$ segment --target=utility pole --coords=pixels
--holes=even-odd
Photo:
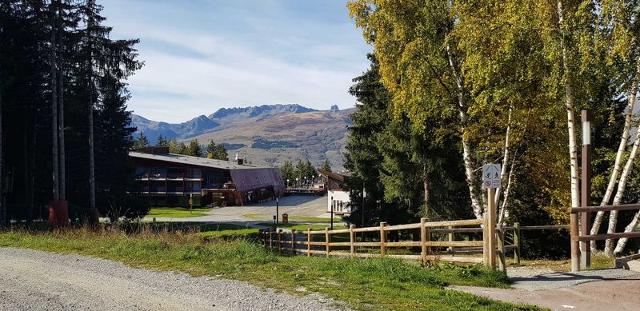
[[[331,196],[330,205],[330,213],[331,217],[330,224],[330,229],[333,230],[334,216],[334,205],[333,196]]]
[[[581,113],[582,125],[583,141],[581,161],[582,166],[581,183],[581,207],[587,207],[591,205],[591,171],[590,167],[591,157],[591,114],[586,110],[582,110]],[[580,242],[581,252],[581,269],[589,269],[591,264],[591,246],[589,241]],[[585,235],[589,234],[590,226],[590,219],[591,213],[585,212],[581,213],[580,222],[581,234]]]
[[[363,181],[362,194],[362,198],[361,217],[361,227],[364,227],[365,219],[365,196],[366,198],[365,185]]]

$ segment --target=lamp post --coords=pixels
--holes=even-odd
[[[334,205],[333,196],[331,196],[330,206],[331,208],[330,212],[331,216],[331,222],[330,227],[332,231],[333,229],[333,223],[334,209]]]
[[[363,182],[362,198],[362,202],[361,219],[361,226],[364,227],[364,222],[365,218],[364,214],[365,206],[365,200],[366,194],[365,189],[365,185]]]
[[[583,141],[581,161],[582,166],[581,183],[581,203],[582,207],[587,207],[591,205],[591,171],[590,167],[591,157],[591,116],[590,112],[582,109],[581,114]],[[589,241],[581,242],[580,248],[582,249],[580,263],[582,269],[588,269],[591,265],[591,251]],[[584,212],[580,216],[581,234],[586,235],[589,233],[590,225],[590,213]]]

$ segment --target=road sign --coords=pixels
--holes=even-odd
[[[501,171],[501,164],[485,164],[483,167],[482,179],[484,188],[499,188],[501,185],[501,177],[500,179]]]

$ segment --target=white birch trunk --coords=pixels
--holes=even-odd
[[[463,161],[465,169],[465,174],[467,183],[469,190],[471,203],[473,212],[476,218],[481,219],[483,218],[483,207],[481,198],[478,194],[478,188],[474,172],[474,162],[472,156],[472,149],[468,138],[466,134],[466,125],[468,118],[464,96],[464,87],[461,78],[458,73],[451,53],[449,44],[446,42],[446,48],[449,65],[455,80],[457,89],[458,105],[457,110],[458,108],[461,125],[461,131],[463,150]]]
[[[632,122],[633,111],[636,103],[638,88],[638,77],[640,77],[640,59],[637,62],[636,74],[629,91],[629,98],[625,114],[625,121],[622,134],[616,156],[614,164],[607,188],[600,205],[603,206],[608,204],[618,179],[621,170],[622,162],[629,139]],[[591,230],[589,234],[594,235],[598,233],[600,229],[604,215],[604,212],[601,211],[596,214]],[[595,250],[596,248],[596,241],[591,241],[591,248]]]
[[[637,131],[632,149],[628,159],[622,171],[618,185],[615,197],[614,197],[612,205],[619,205],[622,201],[626,187],[627,181],[633,166],[634,159],[638,156],[638,150],[640,146],[640,131]],[[607,232],[610,233],[615,233],[616,231],[618,211],[611,211],[609,218],[609,222]],[[613,239],[608,239],[605,243],[605,253],[609,255],[613,255]]]
[[[624,232],[631,232],[637,228],[638,227],[638,223],[640,219],[640,211],[638,211],[634,216],[631,221],[625,228]],[[628,241],[628,238],[622,238],[618,240],[618,241],[613,254],[617,255],[623,252],[625,248]]]
[[[503,200],[500,208],[500,212],[498,222],[498,224],[504,224],[509,215],[508,208],[508,201],[511,190],[511,187],[513,183],[513,176],[516,159],[514,153],[510,166],[506,187],[504,191]]]
[[[561,38],[562,60],[564,72],[565,103],[567,114],[567,123],[569,146],[570,174],[571,188],[571,206],[572,208],[580,206],[580,190],[578,169],[578,165],[575,122],[575,108],[571,74],[568,62],[567,49],[565,41],[566,34],[564,30],[564,22],[562,1],[557,1],[559,21],[558,21],[561,32]]]
[[[508,114],[508,121],[505,135],[505,139],[503,152],[503,156],[500,179],[501,177],[501,186],[505,181],[507,174],[507,169],[509,157],[510,147],[510,138],[512,114],[512,107],[510,107]],[[500,198],[502,191],[502,186],[496,189],[494,201],[499,204]],[[498,213],[501,214],[502,212]]]

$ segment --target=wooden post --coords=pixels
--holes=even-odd
[[[591,205],[591,171],[590,167],[591,157],[591,116],[588,110],[581,110],[581,117],[583,133],[583,142],[581,158],[582,173],[581,174],[581,207],[587,207]],[[581,256],[581,269],[589,269],[591,265],[591,246],[589,241],[580,242]],[[586,212],[582,212],[580,219],[581,235],[588,235],[590,231],[590,213]]]
[[[308,257],[311,256],[311,228],[308,228],[307,233],[307,255]]]
[[[421,218],[420,232],[421,240],[421,260],[423,265],[426,264],[427,260],[427,244],[426,246],[427,240],[427,230],[426,225],[427,219],[425,218]]]
[[[325,245],[326,257],[329,257],[330,253],[330,239],[329,228],[325,228]]]
[[[355,234],[353,230],[355,226],[352,224],[351,224],[349,229],[350,245],[350,253],[352,258],[354,257],[355,251],[354,241],[355,239]]]
[[[380,248],[381,256],[383,256],[385,255],[385,251],[386,237],[385,230],[386,222],[380,222]]]
[[[580,271],[580,253],[579,242],[578,237],[579,239],[578,217],[576,213],[570,213],[570,232],[571,240],[570,244],[571,254],[571,272],[576,272]]]
[[[514,248],[514,260],[517,265],[521,264],[520,263],[521,242],[521,235],[520,226],[519,222],[515,222],[513,228],[514,226],[514,234],[513,238]]]
[[[282,253],[282,229],[278,229],[277,235],[278,241],[278,250],[281,255]]]
[[[504,226],[501,226],[499,230],[497,232],[497,253],[499,261],[498,263],[499,267],[500,270],[506,273],[506,259],[504,251]]]
[[[273,232],[270,228],[269,232],[269,236],[268,238],[269,248],[270,250],[273,249],[273,245],[272,245],[273,240],[272,236]]]
[[[452,231],[448,233],[448,240],[451,244],[454,240],[454,235],[453,231]],[[451,246],[449,248],[449,252],[452,254],[456,253],[455,252],[455,248]],[[450,230],[453,230],[454,227],[452,226],[448,226],[449,231]]]
[[[292,229],[291,238],[291,251],[292,255],[295,255],[296,253],[296,230],[294,229]]]
[[[493,188],[488,188],[487,206],[487,210],[485,212],[485,225],[483,237],[484,238],[485,260],[485,264],[492,269],[496,269],[496,224],[495,189]]]

